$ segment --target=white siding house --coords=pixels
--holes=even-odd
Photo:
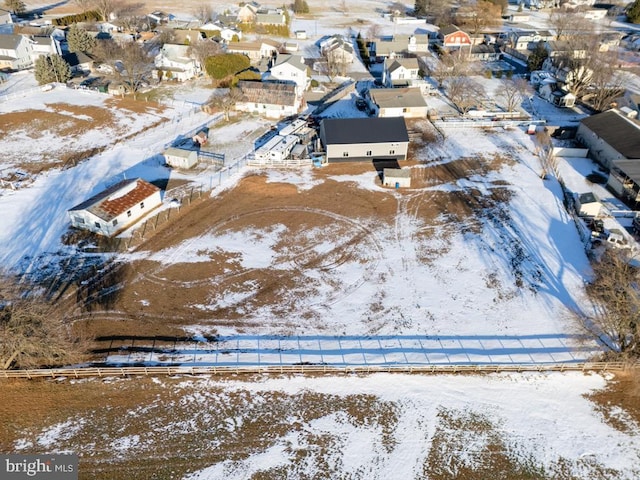
[[[167,149],[164,153],[166,164],[174,168],[183,169],[189,169],[198,163],[198,152],[195,150],[185,150],[173,147]]]
[[[149,212],[161,205],[161,189],[139,178],[122,181],[69,210],[68,213],[73,227],[90,231],[103,235],[111,237],[135,223]]]
[[[239,81],[238,87],[242,93],[242,98],[236,103],[235,110],[258,114],[270,118],[279,118],[289,116],[298,113],[302,105],[302,100],[300,96],[296,94],[296,85],[285,83],[277,83],[250,81]]]
[[[409,86],[415,83],[419,80],[419,66],[417,58],[398,58],[393,60],[389,60],[385,59],[382,82],[389,87],[398,86]]]
[[[171,80],[184,81],[194,78],[200,74],[200,66],[198,62],[189,55],[189,45],[164,44],[160,52],[154,59],[155,67],[153,74],[154,78]]]
[[[320,129],[320,138],[326,152],[326,158],[329,163],[336,162],[390,160],[406,160],[409,140],[404,119],[400,117],[392,118],[330,118],[323,120]]]
[[[381,117],[426,118],[428,110],[427,104],[419,88],[396,88],[374,89],[370,90],[369,94],[371,99],[369,103],[370,109],[374,111],[375,115]]]
[[[307,67],[302,56],[297,55],[282,54],[278,56],[276,61],[267,74],[264,80],[276,80],[282,82],[293,82],[296,86],[296,91],[299,95],[306,90],[309,84],[310,80],[307,73]]]
[[[32,51],[32,41],[25,35],[12,35],[0,35],[0,69],[5,68],[16,70],[21,70],[31,67],[33,63],[31,55]]]

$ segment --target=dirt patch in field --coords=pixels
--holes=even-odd
[[[640,371],[631,369],[627,371],[616,373],[614,379],[608,383],[607,388],[601,391],[596,392],[589,396],[603,416],[606,422],[615,428],[623,432],[628,433],[637,432],[640,427]]]
[[[359,270],[364,279],[379,260],[377,232],[394,230],[399,213],[441,231],[459,232],[460,228],[481,229],[477,213],[509,200],[508,187],[500,185],[489,193],[471,189],[451,192],[413,188],[405,190],[381,189],[379,177],[372,177],[371,190],[338,177],[355,177],[375,169],[368,163],[332,164],[312,173],[313,187],[300,189],[294,184],[269,182],[267,176],[258,171],[242,179],[236,187],[215,197],[199,201],[159,228],[138,250],[153,253],[144,259],[123,263],[112,272],[113,281],[101,275],[99,283],[85,282],[76,295],[85,304],[80,317],[94,336],[107,338],[117,335],[175,335],[181,326],[197,324],[232,328],[240,332],[263,325],[247,318],[247,313],[263,309],[270,314],[270,328],[283,335],[301,326],[289,324],[289,317],[304,318],[317,329],[320,321],[311,305],[334,301],[349,292],[353,285],[339,276],[341,266]],[[465,177],[466,170],[481,176],[500,164],[463,158],[452,165],[405,165],[417,172],[430,171],[426,177],[441,183],[452,183]],[[237,241],[252,242],[251,251],[265,252],[271,258],[256,258],[247,266],[233,246]],[[418,252],[423,262],[428,263],[446,251],[446,245],[432,251],[425,249]],[[414,235],[428,238],[434,231],[427,227]],[[84,291],[87,285],[94,285],[91,292]]]

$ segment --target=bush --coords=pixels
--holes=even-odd
[[[216,80],[221,80],[234,75],[250,67],[250,62],[249,58],[242,54],[222,54],[206,58],[205,63],[205,70],[210,77]]]
[[[489,70],[485,70],[484,73],[484,77],[488,79],[491,79],[493,75],[491,71]]]

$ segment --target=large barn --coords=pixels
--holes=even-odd
[[[320,128],[320,138],[326,153],[328,163],[359,161],[394,160],[406,160],[409,140],[404,117],[392,117],[390,118],[364,118],[326,119],[322,121]]]
[[[161,190],[157,187],[146,181],[139,178],[135,178],[122,181],[70,209],[68,213],[73,227],[88,230],[103,235],[111,237],[130,226],[162,203]]]

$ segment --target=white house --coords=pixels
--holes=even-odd
[[[238,81],[238,87],[242,93],[242,97],[235,105],[236,110],[241,111],[258,114],[269,118],[279,118],[297,114],[302,106],[302,101],[300,96],[296,92],[296,86],[292,83],[258,82],[259,81]]]
[[[44,56],[54,54],[62,55],[62,51],[60,43],[51,36],[30,36],[31,44],[31,57],[33,64],[40,56]]]
[[[235,42],[229,43],[226,47],[226,53],[238,53],[246,55],[250,60],[252,62],[257,62],[262,59],[267,58],[267,59],[272,58],[277,54],[281,46],[279,42],[268,40],[264,40],[256,42]]]
[[[240,41],[243,36],[242,31],[237,29],[226,26],[216,23],[208,22],[199,27],[200,29],[216,35],[220,37],[224,42]]]
[[[406,160],[409,140],[404,117],[392,117],[390,118],[328,118],[323,120],[320,127],[320,138],[326,153],[326,158],[329,163],[357,161],[394,160]]]
[[[189,169],[198,163],[198,152],[195,150],[186,150],[173,147],[169,147],[164,153],[165,160],[166,164],[174,168],[183,169]]]
[[[0,35],[0,69],[5,68],[16,70],[21,70],[31,67],[33,63],[31,55],[32,51],[32,42],[27,36],[23,35]]]
[[[189,45],[164,44],[160,52],[154,59],[155,67],[153,71],[153,77],[159,79],[176,80],[182,82],[194,78],[200,74],[200,66],[198,62],[189,55]]]
[[[319,43],[321,53],[331,62],[345,64],[351,64],[354,60],[354,50],[353,45],[350,40],[341,35],[335,34]]]
[[[382,180],[383,186],[395,188],[410,188],[411,184],[411,170],[407,168],[402,169],[392,168],[383,168],[383,178]]]
[[[417,58],[397,58],[393,60],[385,59],[382,79],[382,83],[390,87],[398,86],[403,87],[409,86],[415,83],[419,80],[419,66]]]
[[[237,21],[244,23],[253,23],[256,19],[257,12],[260,7],[257,2],[248,2],[243,4],[238,12],[237,17]]]
[[[369,105],[370,109],[374,111],[377,116],[382,118],[387,117],[422,118],[426,118],[428,110],[428,106],[421,92],[420,88],[386,88],[382,89],[373,89],[369,91],[370,100]]]
[[[274,80],[282,82],[293,82],[296,86],[296,91],[299,95],[307,89],[310,80],[307,71],[307,67],[302,56],[298,55],[280,54],[264,79],[270,81]]]
[[[122,181],[72,208],[68,212],[73,227],[91,231],[103,235],[111,237],[132,225],[149,212],[161,205],[161,189],[139,178],[135,178]]]

